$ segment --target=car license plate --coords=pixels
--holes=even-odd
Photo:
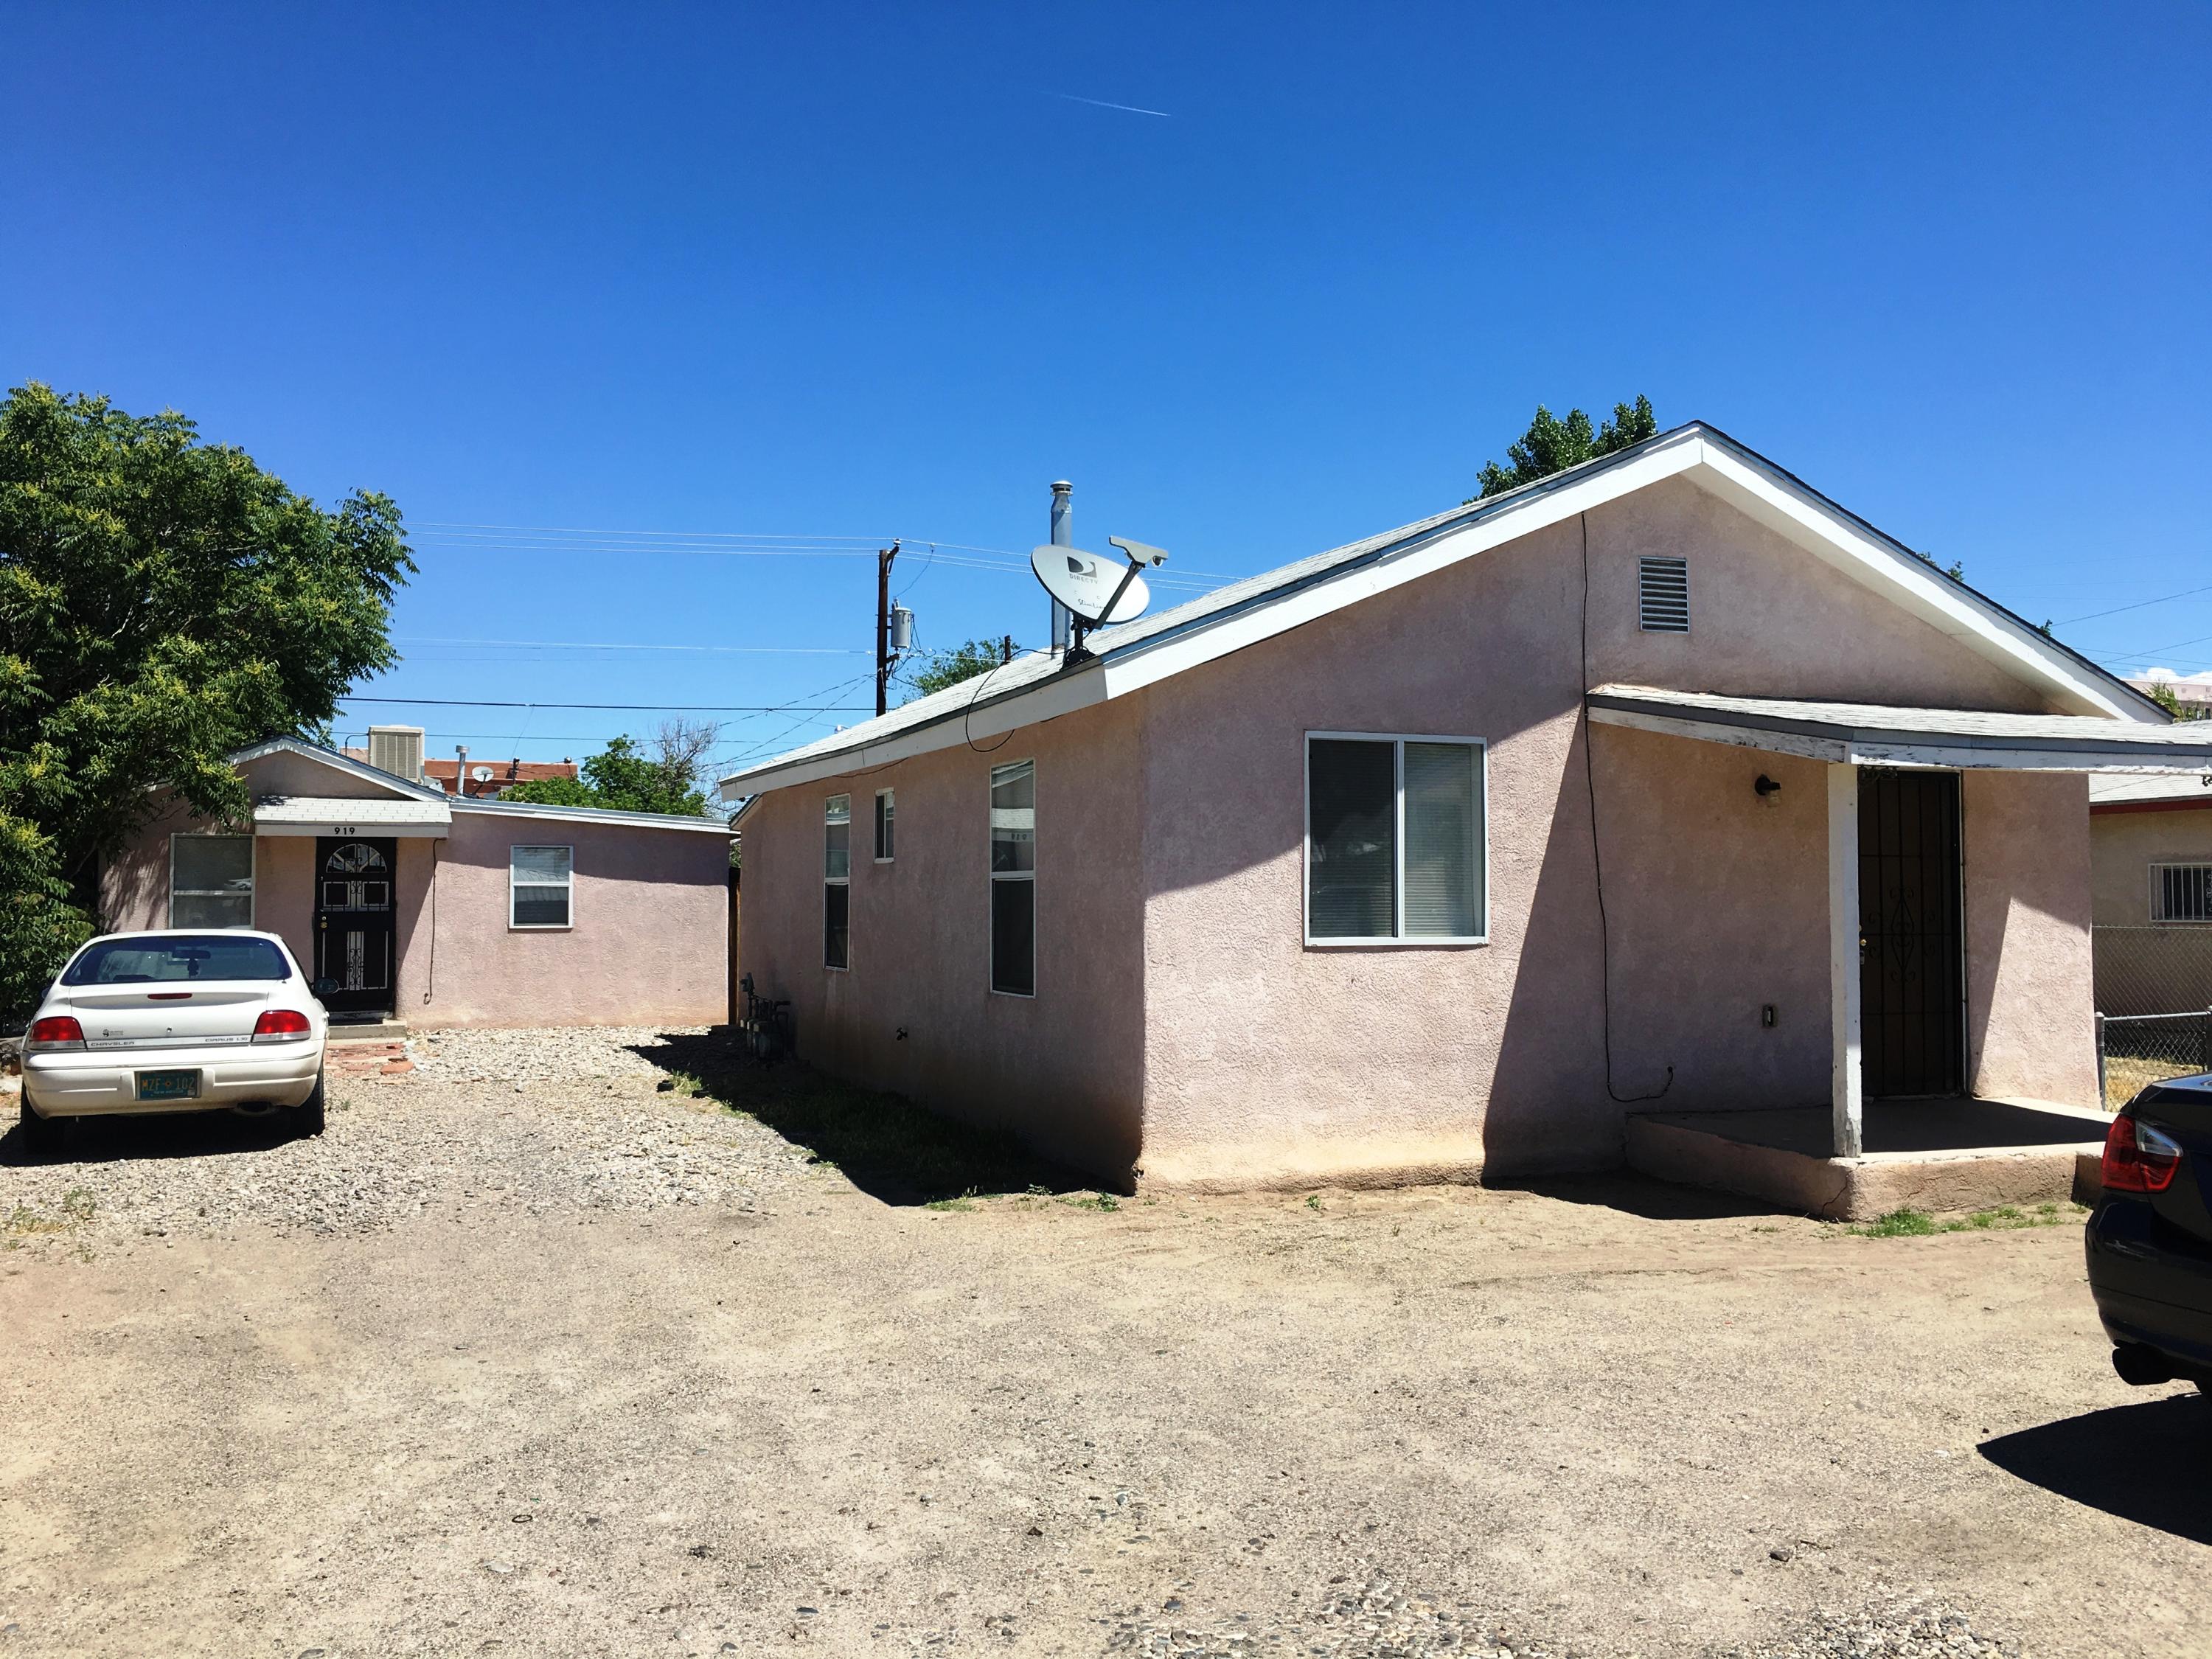
[[[142,1101],[188,1100],[196,1097],[200,1091],[200,1073],[196,1070],[139,1072],[137,1075],[138,1099]]]

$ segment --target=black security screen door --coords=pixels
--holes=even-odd
[[[1863,1092],[1868,1097],[1956,1095],[1963,1087],[1962,948],[1960,936],[1959,780],[1955,773],[1862,769],[1859,776],[1860,905]]]
[[[322,837],[317,839],[314,930],[315,979],[335,981],[338,989],[322,992],[321,1000],[331,1013],[391,1012],[394,1007],[396,840],[389,839],[346,839]]]

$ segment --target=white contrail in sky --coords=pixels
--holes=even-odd
[[[1055,93],[1052,94],[1067,100],[1079,102],[1099,107],[1174,119],[1170,112],[1116,103],[1061,93]]]

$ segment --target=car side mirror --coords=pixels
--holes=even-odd
[[[319,1000],[337,993],[343,988],[338,981],[333,978],[323,977],[311,981],[310,990]]]

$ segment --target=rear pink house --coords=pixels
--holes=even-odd
[[[1717,1127],[1746,1160],[1780,1152],[1865,1169],[1895,1139],[1986,1135],[1996,1103],[2067,1144],[2095,1138],[2087,775],[2204,767],[2212,748],[2144,697],[1716,429],[1693,423],[1568,473],[1245,580],[1193,604],[1096,633],[1084,655],[1039,653],[724,780],[748,849],[742,968],[793,1008],[800,1054],[827,1070],[1021,1135],[1110,1182],[1221,1187],[1492,1177],[1666,1161],[1650,1143]]]
[[[306,742],[279,738],[231,757],[255,799],[252,825],[205,824],[175,809],[156,818],[102,873],[107,927],[251,927],[280,934],[313,978],[331,981],[323,998],[335,1017],[394,1018],[416,1026],[710,1024],[726,1018],[731,830],[726,821],[449,797],[440,788]]]

